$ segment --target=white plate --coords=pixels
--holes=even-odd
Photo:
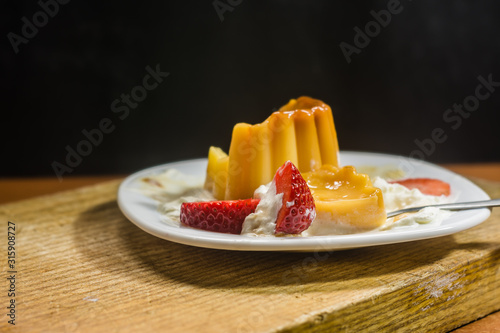
[[[174,168],[188,174],[199,175],[204,175],[206,171],[207,159],[198,159],[166,164],[146,169],[133,174],[126,178],[119,187],[118,194],[118,203],[121,210],[128,219],[145,231],[160,238],[175,242],[194,246],[218,249],[250,251],[327,251],[362,247],[412,241],[448,235],[476,226],[488,218],[490,214],[490,210],[486,208],[457,212],[439,225],[422,225],[412,228],[402,228],[383,231],[375,231],[346,235],[303,237],[254,237],[220,233],[198,230],[182,226],[175,226],[169,225],[162,221],[157,210],[157,202],[130,189],[138,187],[140,179],[148,175],[160,173],[169,168]],[[356,152],[341,152],[340,156],[342,165],[364,166],[362,165],[379,166],[391,165],[403,169],[408,177],[421,177],[436,178],[451,183],[452,195],[459,201],[488,200],[489,196],[481,189],[463,177],[438,166],[428,163],[399,156],[372,153]]]

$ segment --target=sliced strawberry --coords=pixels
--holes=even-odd
[[[301,175],[299,171],[291,161],[286,161],[277,171],[274,177],[276,188],[276,194],[283,193],[282,206],[278,214],[276,222],[276,234],[282,233],[291,234],[299,234],[308,228],[316,215],[314,200],[307,184]]]
[[[450,185],[443,181],[437,179],[423,178],[410,178],[402,180],[392,181],[389,183],[396,183],[404,186],[408,188],[408,189],[412,189],[416,188],[420,190],[423,194],[430,195],[438,196],[443,195],[447,196],[450,195]]]
[[[244,200],[236,200],[218,201],[200,202],[182,203],[181,208],[180,219],[182,223],[191,227],[204,230],[225,233],[240,234],[242,229],[242,225],[245,219],[249,214],[253,213],[260,200],[258,199],[246,199]]]

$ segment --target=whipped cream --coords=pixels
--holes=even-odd
[[[180,208],[182,203],[186,202],[209,201],[216,200],[209,191],[203,189],[204,180],[204,176],[195,176],[186,174],[174,169],[169,169],[162,173],[143,178],[141,183],[142,187],[137,190],[147,196],[159,201],[158,211],[160,212],[163,222],[176,226],[180,226]]]
[[[450,211],[444,210],[434,207],[426,207],[415,213],[409,214],[403,214],[399,217],[390,218],[386,224],[379,229],[382,230],[394,229],[400,227],[413,227],[424,224],[435,225],[439,225],[444,219],[448,217],[452,214]]]
[[[138,190],[143,194],[161,202],[165,202],[170,200],[174,200],[184,195],[188,192],[193,191],[202,190],[205,177],[203,176],[199,176],[189,175],[175,169],[168,169],[161,173],[148,176],[141,179],[141,186]]]
[[[373,186],[381,189],[383,195],[385,208],[387,212],[393,211],[406,208],[447,203],[451,201],[447,196],[439,196],[425,195],[417,189],[409,189],[402,185],[389,183],[385,180],[379,177],[375,177],[373,181]],[[403,215],[387,219],[387,222],[379,229],[382,230],[394,229],[400,227],[413,227],[424,224],[438,225],[446,218],[453,214],[449,211],[443,210],[433,207],[427,207],[417,212]]]
[[[211,193],[203,189],[199,188],[197,189],[192,189],[188,190],[176,199],[171,200],[164,202],[159,205],[158,210],[162,216],[162,220],[167,223],[172,224],[171,222],[174,221],[176,226],[180,226],[180,212],[181,204],[187,202],[211,201],[215,200]]]
[[[244,221],[241,234],[251,236],[274,236],[277,216],[282,206],[283,194],[284,193],[276,194],[276,186],[274,180],[266,185],[261,185],[254,193],[254,198],[260,199],[260,201],[256,208],[255,212],[247,216]]]
[[[447,198],[444,196],[435,196],[422,194],[418,189],[413,189],[411,190],[402,185],[396,183],[392,184],[379,177],[375,177],[372,182],[374,187],[380,188],[383,194],[385,208],[388,212],[411,207],[438,204],[447,202]]]

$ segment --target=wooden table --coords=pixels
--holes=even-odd
[[[336,252],[324,260],[311,261],[311,254],[287,253],[254,253],[208,250],[176,244],[155,238],[137,228],[120,214],[115,201],[116,189],[122,176],[66,178],[62,183],[55,178],[0,179],[0,216],[4,224],[0,236],[6,241],[7,221],[16,223],[16,327],[7,324],[8,317],[2,316],[0,328],[34,332],[141,331],[200,331],[220,332],[229,331],[252,332],[281,330],[286,331],[312,331],[337,328],[347,331],[362,328],[383,331],[385,327],[416,330],[449,331],[480,317],[484,318],[458,328],[455,332],[500,332],[500,312],[490,313],[500,308],[500,213],[495,209],[490,220],[473,229],[452,236],[403,244]],[[488,191],[500,196],[500,163],[485,164],[445,165],[450,169],[471,178]],[[282,277],[283,270],[294,272],[297,282],[284,283]],[[3,307],[9,306],[8,281],[1,294]],[[9,276],[5,258],[2,265],[2,279]],[[416,251],[421,251],[418,257],[409,257]]]

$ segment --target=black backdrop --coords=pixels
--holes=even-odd
[[[210,144],[228,149],[233,125],[237,122],[259,123],[290,98],[307,95],[324,100],[333,110],[341,149],[382,152],[423,158],[435,163],[500,161],[499,134],[500,87],[478,88],[480,76],[500,83],[500,1],[490,1],[367,1],[361,4],[350,1],[250,1],[246,0],[188,1],[67,1],[44,0],[40,1],[22,1],[3,2],[1,63],[2,155],[0,176],[35,175],[54,175],[54,163],[66,170],[64,176],[100,173],[127,173],[156,164],[205,156]],[[447,110],[465,102],[471,111],[456,112]],[[67,158],[69,148],[87,156]],[[363,31],[368,28],[368,37],[357,34],[357,28]],[[348,62],[342,50],[341,43],[350,53]],[[148,73],[157,71],[157,81]],[[374,15],[384,22],[375,24]],[[100,125],[106,133],[96,133]]]

